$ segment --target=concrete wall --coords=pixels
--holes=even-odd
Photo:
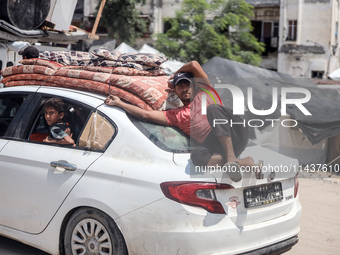
[[[99,1],[102,1],[100,0],[83,0],[84,2],[84,16],[87,17],[93,15],[95,12],[96,14],[96,6],[97,6]]]
[[[337,50],[333,51],[333,45],[335,45],[335,33],[336,27],[335,23],[339,21],[339,5],[338,0],[281,0],[280,27],[280,32],[281,36],[279,45],[278,72],[288,73],[298,77],[311,77],[312,71],[317,71],[324,72],[324,77],[339,67],[339,55]],[[288,32],[288,20],[298,20],[297,35],[297,41],[286,41]]]
[[[247,1],[247,3],[252,5],[256,7],[261,6],[280,6],[280,0],[245,0],[246,3]]]
[[[329,63],[329,67],[328,74],[332,73],[334,71],[339,68],[340,68],[340,57],[339,42],[340,22],[340,5],[339,0],[333,0],[332,13],[332,25],[330,43],[329,48],[331,52],[332,56],[330,59]]]
[[[275,6],[268,6],[264,7],[260,6],[262,7],[255,7],[253,11],[254,17],[250,20],[265,21],[279,21],[280,17],[280,8]]]
[[[137,6],[137,9],[144,14],[152,14],[152,7],[158,8],[163,7],[163,12],[162,17],[164,18],[175,17],[176,10],[180,10],[183,0],[146,0],[145,5],[141,5]]]
[[[138,5],[137,8],[141,14],[146,15],[150,15],[152,23],[150,29],[151,32],[156,34],[159,33],[163,33],[164,25],[164,19],[167,18],[172,18],[176,16],[176,11],[180,10],[183,0],[146,0],[146,1],[145,5]]]
[[[180,10],[183,0],[146,0],[145,5],[136,5],[136,9],[138,10],[141,15],[149,15],[151,18],[150,32],[155,33],[162,33],[164,26],[164,18],[168,18],[175,17],[176,11]],[[102,0],[81,0],[84,1],[84,16],[86,17],[90,16],[96,12],[96,5]]]
[[[324,77],[340,67],[340,53],[337,44],[339,40],[340,24],[339,0],[244,0],[255,7],[254,12],[257,16],[253,19],[259,21],[279,21],[280,25],[279,34],[279,52],[264,58],[261,66],[273,69],[277,66],[278,72],[288,73],[298,77],[311,77],[311,71],[320,71],[324,72]],[[164,28],[164,18],[168,18],[175,17],[176,11],[180,10],[183,0],[147,0],[145,5],[136,7],[142,15],[150,15],[152,22],[150,26],[150,32],[155,33],[162,33]],[[288,20],[298,20],[297,41],[287,41],[288,27]],[[280,10],[277,18],[269,17],[265,18],[265,12],[278,5]],[[85,11],[88,15],[99,0],[84,0],[84,6],[90,7]],[[336,26],[336,22],[338,22],[338,32]]]

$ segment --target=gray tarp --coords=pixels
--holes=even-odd
[[[313,115],[306,117],[295,105],[287,104],[287,112],[292,118],[298,122],[298,126],[313,144],[317,143],[326,138],[334,136],[340,133],[340,94],[335,90],[318,89],[311,79],[303,78],[295,78],[287,74],[283,74],[217,57],[214,57],[202,66],[213,85],[218,84],[230,84],[235,85],[241,89],[247,98],[247,91],[249,87],[253,87],[253,98],[255,110],[270,109],[272,105],[272,87],[278,87],[278,106],[275,112],[269,116],[262,116],[254,115],[248,111],[245,113],[245,119],[279,119],[281,106],[280,93],[282,87],[301,87],[309,90],[311,94],[311,99],[302,105]],[[232,108],[233,104],[231,92],[227,89],[217,89],[224,105]],[[305,98],[303,94],[290,93],[286,98]],[[269,125],[272,123],[264,120],[264,123]]]

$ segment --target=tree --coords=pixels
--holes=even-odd
[[[136,4],[141,3],[145,4],[145,0],[107,0],[104,8],[100,22],[100,25],[106,27],[108,31],[109,36],[114,38],[119,42],[117,43],[125,42],[129,44],[133,44],[137,38],[143,34],[147,29],[145,21],[138,17],[138,13],[135,7]],[[100,0],[97,8],[98,9],[100,4]]]
[[[264,50],[264,44],[257,41],[257,39],[251,34],[252,26],[249,18],[253,15],[252,10],[253,7],[242,0],[215,0],[211,1],[199,0],[185,0],[182,4],[182,9],[177,13],[174,19],[165,20],[170,23],[171,27],[165,34],[157,34],[156,48],[169,57],[177,59],[184,62],[195,60],[202,64],[215,56],[229,59],[240,62],[258,66],[261,61],[261,54]],[[215,17],[209,24],[206,20],[207,14]]]

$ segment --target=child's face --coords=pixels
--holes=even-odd
[[[61,121],[64,116],[64,113],[61,113],[57,111],[54,107],[50,106],[45,108],[45,118],[49,126],[57,123]]]

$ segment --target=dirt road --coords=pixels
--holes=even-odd
[[[317,175],[314,174],[311,178],[300,178],[300,199],[303,210],[301,223],[300,225],[301,229],[299,237],[299,243],[288,252],[284,255],[335,255],[340,254],[340,176],[330,175],[329,174]]]
[[[301,229],[299,243],[288,252],[284,255],[336,255],[340,254],[340,180],[340,176],[330,176],[327,174],[320,175],[314,174],[308,178],[300,177],[300,198],[303,208],[302,220],[300,225]],[[9,240],[0,237],[0,254],[15,255],[41,255],[46,254]]]

